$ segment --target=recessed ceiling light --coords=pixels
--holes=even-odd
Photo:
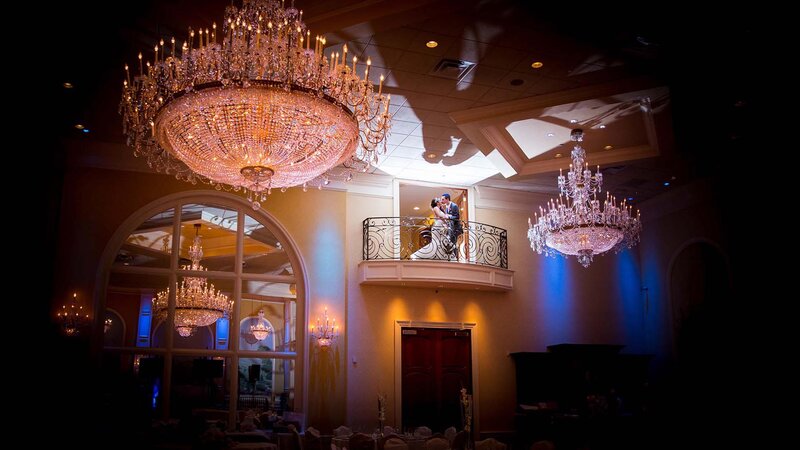
[[[75,128],[79,130],[83,130],[84,129],[84,125],[80,124],[78,124],[74,125]]]
[[[543,62],[539,61],[536,61],[531,64],[531,67],[535,69],[539,69],[539,68],[543,67]]]
[[[629,201],[633,201],[634,199],[634,197],[627,197],[628,202]]]
[[[436,156],[436,154],[434,153],[430,153],[426,156],[429,158],[435,158]]]
[[[670,186],[670,182],[664,182],[663,185],[666,186]]]
[[[613,148],[613,146],[609,145],[607,145],[603,148],[606,150],[612,150]]]
[[[509,83],[513,86],[519,86],[523,84],[524,82],[524,80],[520,79],[512,79]]]
[[[64,88],[68,89],[72,89],[74,87],[72,83],[68,82],[64,82],[63,85]]]
[[[570,122],[572,124],[574,124],[578,122],[576,119],[571,119]]]
[[[85,129],[81,130],[85,133],[89,133],[91,131],[87,128],[83,128]]]
[[[420,209],[418,206],[414,206],[413,209],[414,210],[416,211]]]
[[[676,176],[672,176],[671,179],[672,180],[676,180]]]
[[[606,127],[606,125],[604,124],[600,124],[599,127],[601,129],[605,129]]]
[[[555,135],[554,133],[550,132],[549,134],[548,132],[546,136],[549,137],[554,137]]]
[[[426,42],[426,47],[430,48],[434,48],[438,46],[438,42],[434,40],[430,40]]]
[[[554,156],[557,158],[561,158],[563,155],[560,153],[558,153]]]

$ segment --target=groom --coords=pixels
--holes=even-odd
[[[458,261],[458,249],[456,244],[459,236],[463,233],[462,224],[460,220],[460,212],[458,207],[455,203],[451,202],[451,198],[449,193],[443,193],[441,199],[444,208],[444,212],[449,220],[449,232],[448,236],[453,245],[453,249],[452,252]]]

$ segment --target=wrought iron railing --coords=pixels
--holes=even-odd
[[[508,265],[507,250],[507,230],[478,222],[461,221],[463,232],[457,236],[455,246],[452,242],[454,236],[448,224],[442,225],[428,217],[419,217],[403,216],[401,217],[376,217],[368,218],[363,221],[363,260],[445,260],[492,266],[507,269]]]

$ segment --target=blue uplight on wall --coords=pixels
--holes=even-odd
[[[152,322],[152,296],[147,296],[143,295],[140,300],[139,320],[138,321],[136,344],[137,347],[150,347],[150,341]]]
[[[562,257],[541,257],[542,266],[539,272],[540,279],[538,285],[538,289],[540,293],[540,304],[539,313],[541,320],[537,321],[544,332],[543,339],[550,344],[568,342],[574,336],[575,328],[572,283],[572,269],[567,259]]]
[[[229,319],[224,317],[217,320],[216,325],[216,335],[215,348],[218,350],[228,350],[229,334]]]
[[[620,318],[620,326],[625,337],[625,344],[628,351],[643,352],[642,344],[644,340],[644,323],[642,297],[641,291],[642,281],[641,270],[638,264],[636,253],[630,250],[626,250],[615,256],[616,261],[614,265],[615,275],[615,281],[612,285],[614,294],[611,298],[617,299]]]

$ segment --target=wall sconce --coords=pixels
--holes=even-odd
[[[108,332],[111,328],[113,324],[113,320],[110,318],[106,318],[104,321],[104,334],[107,334]]]
[[[325,348],[329,347],[338,336],[338,330],[334,319],[331,321],[328,316],[327,309],[326,307],[322,319],[318,318],[316,323],[317,324],[311,327],[310,336],[311,334],[312,339],[316,339],[319,346]]]

